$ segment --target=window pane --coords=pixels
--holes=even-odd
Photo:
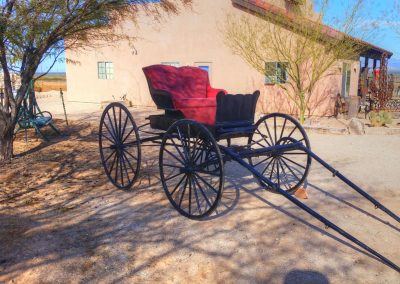
[[[197,67],[199,67],[199,68],[205,71],[209,72],[210,67],[206,65],[201,65]]]
[[[280,62],[280,63],[277,64],[277,78],[278,83],[286,83],[287,81],[287,67],[288,65],[289,64]]]
[[[343,63],[342,80],[342,96],[346,97],[349,96],[350,92],[350,87],[351,75],[350,64],[346,63]]]
[[[277,79],[277,63],[275,62],[266,62],[265,65],[265,83],[268,84],[272,84],[276,83]]]

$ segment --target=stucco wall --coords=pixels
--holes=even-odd
[[[67,58],[80,62],[75,64],[67,63],[67,79],[69,100],[74,101],[100,103],[98,102],[116,100],[125,95],[134,105],[143,106],[153,106],[146,81],[141,68],[145,66],[165,62],[179,62],[180,66],[193,65],[197,62],[208,62],[212,63],[211,82],[214,87],[226,89],[230,93],[250,93],[258,89],[262,92],[259,110],[292,112],[289,104],[276,86],[264,86],[264,76],[248,66],[240,57],[233,54],[229,48],[225,46],[219,28],[227,13],[238,15],[245,12],[233,7],[231,0],[196,0],[192,10],[187,10],[178,16],[172,16],[164,20],[161,24],[155,23],[149,17],[140,17],[138,28],[128,21],[124,24],[124,30],[130,34],[139,36],[134,48],[130,47],[126,42],[91,50],[75,52],[67,51]],[[333,110],[330,96],[335,96],[341,89],[341,74],[326,79],[320,84],[318,98],[329,98],[320,103],[313,115],[331,115]],[[114,79],[108,80],[98,80],[97,61],[113,61]],[[357,88],[352,81],[351,94],[356,94]],[[352,74],[352,78],[356,81],[358,77]]]

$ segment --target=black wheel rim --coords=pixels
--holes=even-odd
[[[291,193],[297,190],[304,182],[308,174],[311,163],[311,157],[303,151],[299,150],[294,150],[283,153],[266,155],[258,157],[254,157],[250,159],[250,163],[261,173],[284,190]],[[253,134],[249,139],[248,144],[254,149],[269,147],[277,145],[285,145],[296,142],[302,142],[304,146],[310,149],[310,145],[309,140],[303,128],[298,121],[289,115],[277,113],[273,113],[262,117],[256,124],[256,129]]]
[[[137,179],[140,170],[141,154],[139,139],[138,129],[134,120],[128,109],[123,105],[119,103],[111,103],[104,110],[100,121],[99,136],[99,144],[101,161],[106,174],[112,184],[121,189],[129,189]]]
[[[194,121],[188,120],[180,120],[172,125],[165,134],[160,150],[159,162],[160,164],[160,175],[164,190],[170,202],[178,212],[187,217],[193,219],[198,219],[210,215],[216,208],[221,197],[223,188],[224,178],[222,157],[217,144],[210,132],[202,125]]]

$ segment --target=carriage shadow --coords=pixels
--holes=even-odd
[[[225,198],[223,197],[215,212],[211,216],[201,219],[204,221],[216,219],[224,216],[233,211],[238,204],[243,192],[263,202],[266,206],[286,215],[286,216],[299,222],[329,238],[379,262],[386,265],[382,260],[358,247],[345,239],[335,236],[335,232],[331,233],[327,229],[323,229],[301,217],[287,210],[267,199],[266,194],[281,195],[278,193],[267,189],[258,183],[251,173],[244,169],[240,168],[239,171],[236,167],[234,172],[228,168],[236,163],[232,162],[224,167],[228,169],[225,173],[225,187],[224,196],[227,191],[230,196]],[[390,227],[398,232],[400,230],[388,222],[383,220],[378,217],[371,214],[350,202],[343,199],[321,188],[309,183],[306,181],[304,185],[306,189],[308,187],[315,189],[333,199],[339,201],[356,210]],[[253,185],[257,183],[257,187]],[[249,182],[242,182],[246,180]]]

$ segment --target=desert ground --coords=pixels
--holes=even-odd
[[[98,112],[78,120],[71,119],[68,127],[62,119],[55,121],[64,136],[52,137],[50,144],[43,142],[30,133],[28,143],[23,142],[23,133],[19,133],[15,146],[15,160],[0,167],[0,283],[239,283],[400,283],[400,274],[348,241],[282,197],[262,189],[249,173],[233,162],[227,162],[224,195],[216,213],[202,221],[193,221],[180,216],[168,202],[159,180],[158,159],[158,148],[144,148],[141,177],[130,191],[117,190],[107,180],[100,163],[97,138]],[[400,136],[366,135],[331,135],[310,133],[309,137],[314,151],[396,213],[400,215]],[[309,197],[304,202],[399,265],[400,261],[400,228],[398,224],[314,162],[306,184]],[[132,114],[140,120],[148,114],[148,110],[132,109]]]

